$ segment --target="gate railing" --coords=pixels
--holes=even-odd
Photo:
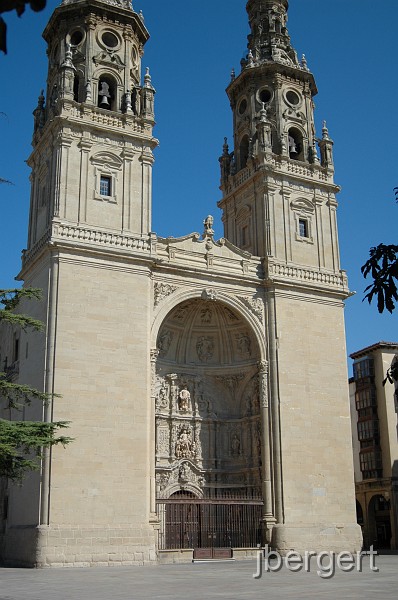
[[[262,544],[262,522],[263,502],[258,500],[218,499],[208,499],[178,498],[174,497],[169,499],[162,499],[157,501],[157,511],[160,522],[159,539],[159,550],[202,548],[255,548],[258,544]]]

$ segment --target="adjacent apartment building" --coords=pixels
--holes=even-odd
[[[351,407],[356,498],[358,522],[363,528],[364,545],[369,547],[372,543],[378,549],[385,548],[398,549],[398,427],[397,423],[398,403],[398,384],[387,381],[383,386],[387,371],[393,362],[398,360],[398,343],[380,342],[349,355],[353,360],[353,376],[350,380],[350,401]]]

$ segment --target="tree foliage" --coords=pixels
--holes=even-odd
[[[381,314],[385,309],[392,313],[395,308],[395,302],[398,301],[398,291],[397,287],[398,277],[398,245],[390,245],[381,244],[371,248],[369,252],[370,256],[368,260],[361,268],[361,272],[365,278],[370,274],[373,281],[365,290],[365,298],[370,304],[375,296],[377,299],[377,304],[378,310]]]
[[[72,439],[63,435],[58,435],[58,431],[68,426],[68,422],[16,421],[0,419],[0,475],[15,481],[21,481],[26,473],[39,468],[43,449],[59,444],[67,445]],[[14,328],[31,329],[38,331],[43,329],[43,323],[27,315],[14,312],[22,299],[40,299],[41,295],[40,290],[29,288],[24,289],[6,289],[0,290],[0,325],[7,323]],[[12,382],[12,374],[6,370],[0,373],[0,400],[2,400],[3,408],[11,410],[19,410],[33,402],[38,402],[43,405],[52,401],[55,395],[42,392],[28,385]]]
[[[387,370],[386,374],[386,378],[385,378],[382,383],[384,387],[385,386],[387,382],[391,383],[398,382],[398,360],[394,360],[391,365],[391,367]]]
[[[382,243],[377,246],[371,248],[369,252],[370,256],[366,263],[361,267],[361,271],[365,279],[369,274],[373,281],[365,290],[364,300],[367,299],[370,304],[374,298],[377,298],[377,304],[378,310],[381,314],[385,309],[392,313],[395,308],[395,302],[398,301],[398,291],[397,287],[398,279],[398,245],[387,245]],[[394,187],[396,200],[398,203],[398,187]]]
[[[29,4],[31,9],[36,12],[38,12],[44,9],[46,5],[46,0],[1,0],[0,7],[0,13],[2,13],[15,10],[20,17],[24,13],[26,4]],[[7,26],[3,18],[0,16],[0,50],[7,54]]]

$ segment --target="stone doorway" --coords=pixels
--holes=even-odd
[[[195,548],[208,547],[211,539],[211,547],[242,547],[249,543],[256,546],[261,520],[261,507],[262,433],[259,392],[259,369],[260,353],[256,339],[247,322],[234,310],[220,302],[193,299],[179,304],[167,316],[159,330],[157,344],[156,380],[154,388],[156,452],[155,460],[157,508],[161,524],[160,544],[169,549],[170,545]],[[251,534],[241,525],[245,520],[250,526]]]

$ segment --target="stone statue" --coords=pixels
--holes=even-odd
[[[183,429],[180,434],[178,439],[176,443],[176,458],[190,458],[192,455],[193,443],[189,432],[187,429]]]
[[[185,385],[184,387],[180,392],[178,398],[178,406],[180,411],[183,412],[187,412],[190,408],[190,404],[191,396],[189,391]]]

